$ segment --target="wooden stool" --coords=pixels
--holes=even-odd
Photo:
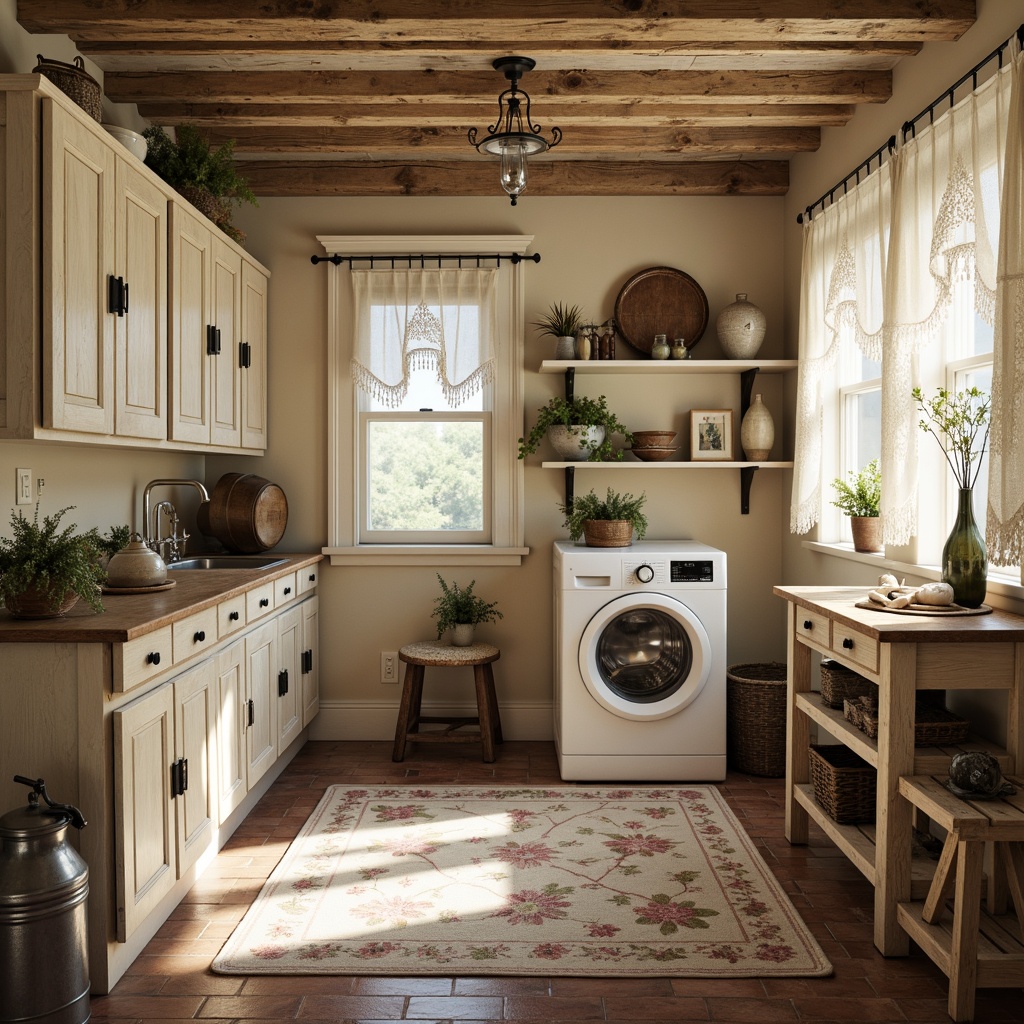
[[[464,647],[449,646],[434,642],[418,642],[401,647],[398,658],[407,665],[396,730],[392,759],[397,762],[404,759],[407,742],[425,742],[444,743],[481,741],[484,762],[495,762],[495,745],[503,742],[500,719],[491,666],[500,656],[500,649],[489,644],[477,643]],[[463,667],[473,667],[478,717],[454,718],[421,715],[421,702],[425,667]],[[438,723],[447,725],[447,729],[420,733],[419,727],[421,723]],[[455,730],[467,725],[479,726],[479,733],[456,733]]]
[[[899,904],[898,923],[949,978],[948,1013],[956,1021],[973,1021],[976,987],[1015,987],[1024,985],[1024,844],[1024,782],[1014,776],[1007,779],[1018,788],[1015,796],[985,800],[959,799],[945,787],[946,776],[916,776],[900,778],[900,794],[948,832],[926,901]],[[981,911],[981,896],[984,843],[993,842],[992,870],[988,888],[988,914]],[[1007,890],[1017,914],[1016,929],[1005,915]],[[954,901],[952,921],[942,917],[951,883]]]

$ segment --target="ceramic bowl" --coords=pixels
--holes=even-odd
[[[103,124],[103,128],[129,150],[135,156],[140,160],[145,160],[148,148],[148,143],[142,135],[128,129],[119,126],[108,124]]]
[[[670,447],[676,435],[676,431],[651,431],[632,431],[633,440],[632,447],[634,451],[638,449]]]
[[[641,448],[633,448],[633,454],[642,461],[664,461],[671,457],[677,450],[674,446],[649,446]]]

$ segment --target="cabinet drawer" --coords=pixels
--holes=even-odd
[[[297,591],[300,596],[316,588],[319,575],[318,566],[315,564],[297,570]]]
[[[217,608],[207,608],[173,624],[172,630],[173,655],[175,664],[182,662],[213,647],[218,639]]]
[[[819,613],[796,606],[795,611],[796,635],[807,638],[823,648],[828,648],[831,640],[830,627],[831,623],[828,617]]]
[[[834,652],[841,657],[852,661],[873,673],[877,673],[879,653],[877,641],[846,625],[837,622],[833,624],[832,642],[831,647]]]
[[[168,625],[116,647],[114,655],[114,689],[118,692],[125,692],[172,668],[172,627]]]
[[[296,596],[296,573],[291,573],[287,575],[279,578],[274,581],[275,594],[275,607],[280,607],[290,601],[294,600]]]
[[[246,623],[246,594],[241,594],[219,604],[217,610],[218,638],[224,638],[242,628]]]
[[[246,623],[252,623],[272,612],[274,607],[275,591],[275,583],[272,581],[246,592],[245,596],[246,604]]]

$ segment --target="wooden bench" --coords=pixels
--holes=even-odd
[[[973,1021],[976,988],[1024,986],[1024,792],[1024,781],[1014,776],[1007,779],[1017,787],[1017,795],[986,800],[958,798],[945,787],[946,776],[902,776],[898,784],[902,796],[948,833],[926,900],[898,904],[898,923],[949,978],[948,1013],[956,1021]],[[986,842],[992,843],[986,909],[980,907]],[[1017,916],[1006,914],[1008,896],[1011,900]],[[953,900],[952,915],[946,907],[951,888]]]
[[[397,762],[404,760],[407,742],[455,743],[480,741],[484,762],[496,761],[495,745],[503,742],[500,719],[493,678],[492,663],[500,658],[500,650],[493,645],[478,643],[463,647],[443,645],[435,642],[419,642],[403,646],[399,652],[399,660],[407,664],[396,730],[392,759]],[[477,717],[423,716],[421,706],[424,675],[427,668],[473,667],[477,708]],[[436,723],[445,725],[446,729],[419,732],[420,723]],[[454,731],[468,725],[478,725],[478,732],[464,733]]]

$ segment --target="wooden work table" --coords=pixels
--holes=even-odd
[[[875,887],[874,941],[884,955],[906,955],[910,940],[897,921],[897,903],[911,898],[911,808],[899,795],[900,776],[943,773],[959,749],[985,749],[997,756],[1004,772],[1019,772],[1024,765],[1024,700],[1024,617],[1001,611],[969,616],[904,615],[855,607],[866,598],[866,588],[776,587],[773,592],[788,602],[787,629],[788,679],[786,804],[786,836],[792,844],[807,843],[809,819],[816,822]],[[1005,748],[975,736],[959,747],[927,748],[914,746],[914,715],[916,690],[1004,690],[1007,702]],[[875,826],[839,825],[815,801],[810,781],[808,750],[812,724],[853,750],[877,769],[877,805]],[[827,656],[878,685],[879,725],[876,742],[845,720],[842,712],[825,707],[811,690],[811,653]],[[927,878],[914,883],[927,891]]]

